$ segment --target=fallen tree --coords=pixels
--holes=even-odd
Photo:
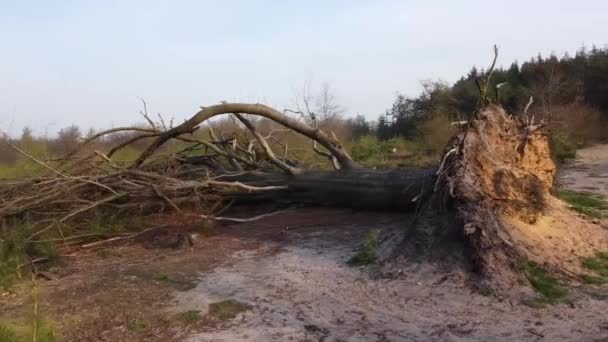
[[[150,127],[122,127],[98,133],[86,140],[57,166],[52,166],[13,146],[19,152],[48,169],[48,175],[0,183],[0,222],[27,222],[31,230],[27,240],[36,241],[54,229],[62,233],[94,210],[110,210],[114,213],[146,213],[170,210],[201,218],[241,222],[264,217],[271,213],[252,218],[234,218],[219,216],[232,204],[242,202],[264,202],[409,211],[420,213],[420,217],[448,213],[477,272],[495,284],[508,286],[521,277],[515,265],[522,260],[533,260],[570,277],[582,273],[578,259],[608,245],[608,235],[605,230],[568,212],[562,203],[551,195],[555,181],[556,168],[550,156],[549,142],[542,123],[536,123],[525,115],[512,116],[486,98],[489,75],[480,85],[480,108],[467,121],[457,123],[462,129],[447,146],[443,157],[435,169],[397,169],[380,171],[363,168],[355,162],[335,135],[319,128],[314,119],[306,121],[261,104],[225,103],[203,108],[184,123],[173,127],[156,124],[144,113]],[[264,134],[259,132],[251,116],[268,119],[311,140],[314,151],[327,160],[333,170],[309,169],[289,158],[286,144],[282,156],[277,156],[270,143],[274,131]],[[207,140],[196,139],[193,134],[215,116],[230,115],[238,127],[249,132],[248,140],[238,136],[220,137],[211,129]],[[121,131],[136,133],[104,154],[98,151],[82,155],[83,147],[106,135]],[[118,151],[143,139],[151,142],[130,165],[115,164],[110,157]],[[186,147],[179,151],[158,158],[157,153],[168,141],[181,141]],[[443,229],[444,225],[415,225],[412,230],[423,230]],[[578,249],[565,250],[575,240]],[[570,225],[578,225],[578,230],[570,229]],[[584,234],[593,236],[592,242]]]

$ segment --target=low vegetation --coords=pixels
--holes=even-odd
[[[555,303],[564,298],[568,294],[568,290],[558,281],[558,279],[549,274],[539,265],[531,261],[527,261],[520,266],[523,269],[530,284],[537,292],[543,296],[541,302]]]
[[[352,266],[363,266],[375,263],[377,260],[377,249],[379,244],[379,240],[380,230],[374,229],[369,231],[366,235],[362,246],[356,254],[348,260],[348,264]]]
[[[179,313],[174,317],[179,321],[188,324],[192,324],[197,322],[201,320],[202,319],[201,312],[198,310],[190,310],[183,312]]]
[[[580,213],[591,217],[598,218],[608,217],[608,202],[600,195],[584,192],[580,192],[569,190],[560,190],[558,193],[558,197],[568,203],[572,209]]]
[[[12,223],[3,221],[0,227],[0,287],[6,290],[11,288],[14,283],[24,275],[30,274],[31,268],[31,260],[41,260],[37,265],[38,270],[44,270],[62,263],[58,248],[61,243],[85,243],[124,234],[142,229],[144,225],[141,216],[133,215],[126,217],[113,216],[110,211],[93,211],[90,215],[73,225],[66,225],[49,231],[39,239],[29,239],[30,235],[35,231],[27,217],[23,220]]]
[[[27,311],[23,317],[14,319],[9,321],[0,322],[0,342],[34,341],[37,342],[53,342],[62,340],[60,335],[52,322],[46,316],[41,307],[41,301],[39,285],[35,279],[32,279],[30,296],[27,302]]]
[[[232,299],[226,300],[209,304],[209,315],[221,321],[225,321],[233,319],[242,313],[251,309],[250,306],[240,302]]]
[[[6,325],[2,324],[0,326],[0,342],[18,342],[20,341],[17,334],[14,329]]]
[[[586,268],[598,274],[600,276],[593,278],[598,282],[604,282],[608,281],[608,252],[598,252],[595,256],[587,258],[583,260],[582,265]]]
[[[147,329],[148,327],[148,323],[143,320],[135,318],[128,322],[127,327],[130,331],[138,333],[143,331]]]

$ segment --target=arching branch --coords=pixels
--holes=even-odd
[[[138,158],[134,163],[132,167],[138,167],[146,160],[161,146],[170,139],[181,134],[187,133],[205,121],[215,116],[223,114],[241,113],[255,115],[264,117],[274,121],[303,135],[316,141],[330,152],[338,161],[342,169],[358,168],[359,164],[355,163],[340,142],[321,130],[310,126],[270,107],[260,104],[232,103],[225,103],[204,108],[187,121],[161,134]]]

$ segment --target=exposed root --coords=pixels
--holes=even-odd
[[[439,182],[444,190],[453,196],[453,206],[461,223],[466,248],[476,270],[487,279],[499,286],[509,287],[521,276],[516,269],[517,264],[525,260],[531,260],[551,268],[552,272],[573,276],[580,266],[580,255],[591,253],[602,245],[608,245],[608,234],[598,226],[585,224],[586,229],[580,229],[582,222],[575,214],[568,212],[552,194],[557,169],[551,158],[548,138],[540,127],[511,116],[498,106],[492,105],[480,111],[471,121],[465,134],[458,136],[458,152],[449,151],[444,158],[445,166],[441,171]],[[559,244],[570,246],[571,250],[560,249]],[[592,233],[593,241],[583,235]],[[570,228],[559,221],[574,224]],[[554,227],[547,227],[548,222],[553,222]],[[578,245],[574,249],[573,240]]]

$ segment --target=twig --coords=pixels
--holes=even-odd
[[[119,194],[110,196],[96,202],[88,206],[84,207],[72,212],[58,220],[59,223],[64,222],[77,215],[94,208],[100,205],[105,203],[110,202],[126,195],[127,194]],[[55,222],[38,231],[30,235],[27,239],[29,242],[33,237],[37,236],[50,229],[54,226]]]
[[[487,92],[489,85],[491,82],[491,78],[493,74],[496,63],[498,56],[498,49],[497,44],[493,46],[494,57],[491,65],[486,75],[484,82],[484,88],[483,93],[484,101],[487,101]]]
[[[150,231],[167,227],[167,225],[162,225],[158,226],[149,228],[137,233],[126,236],[120,236],[107,239],[81,245],[82,248],[89,248],[94,247],[108,243],[122,240],[126,240],[135,238],[140,236]]]
[[[115,194],[119,194],[115,190],[103,184],[80,177],[76,177],[70,176],[59,171],[40,161],[28,153],[22,150],[13,144],[7,142],[8,145],[20,153],[24,155],[33,161],[39,164],[64,178],[77,180],[98,186],[103,188]]]
[[[262,219],[263,218],[286,212],[291,211],[296,208],[293,207],[286,209],[272,212],[252,217],[248,218],[244,218],[222,217],[216,217],[204,215],[199,216],[206,219],[210,219],[218,221],[223,221],[239,223],[243,223],[250,222]]]
[[[148,115],[147,104],[143,98],[137,97],[142,103],[144,108],[144,112],[140,111],[140,113],[144,118],[150,125],[152,128],[156,130],[157,128],[155,124]]]
[[[264,191],[283,190],[287,190],[289,186],[262,186],[260,187],[247,185],[243,183],[236,181],[230,182],[214,181],[206,181],[201,184],[207,184],[221,186],[231,187],[235,187],[250,191]]]
[[[457,148],[453,148],[447,152],[444,156],[437,171],[435,173],[438,177],[435,183],[434,190],[432,191],[436,192],[438,185],[440,181],[444,166],[449,156],[454,153],[457,152]]]
[[[37,263],[49,261],[47,260],[50,260],[46,257],[40,257],[42,258],[31,259],[26,263],[21,264],[16,267],[19,269],[29,265],[33,265]]]
[[[161,198],[174,208],[178,213],[183,214],[183,211],[172,201],[159,190],[157,186],[152,184],[151,186],[154,191],[158,197],[159,196]]]
[[[164,120],[160,113],[157,113],[158,118],[159,117],[161,124],[162,125],[164,130],[166,131],[168,129],[167,125],[166,125]]]

